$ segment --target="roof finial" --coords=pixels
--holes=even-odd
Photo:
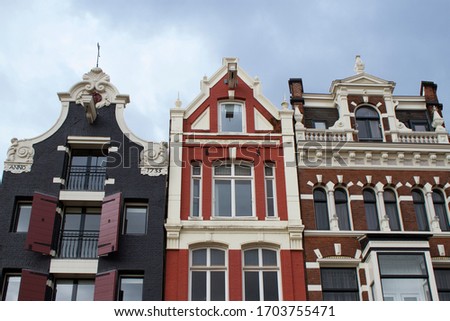
[[[180,108],[182,104],[182,101],[180,99],[180,95],[178,90],[177,99],[175,102],[175,104],[176,108]]]
[[[100,55],[100,46],[98,41],[97,43],[97,50],[98,48],[97,53],[97,57],[96,68],[98,68]]]
[[[365,65],[362,60],[360,56],[361,55],[356,55],[355,60],[355,62],[354,69],[357,74],[360,74],[365,72]]]

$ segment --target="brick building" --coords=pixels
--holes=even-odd
[[[450,241],[449,208],[450,185],[449,180],[450,147],[448,133],[443,126],[442,109],[436,94],[437,85],[431,82],[422,82],[419,96],[397,96],[393,94],[395,84],[366,73],[362,59],[357,55],[354,76],[332,82],[329,94],[304,93],[302,79],[290,79],[291,102],[294,112],[298,159],[298,174],[302,221],[304,225],[304,249],[308,300],[450,300]]]
[[[107,75],[99,68],[94,68],[66,93],[57,94],[61,103],[61,114],[55,125],[43,134],[35,138],[22,140],[12,139],[5,164],[2,184],[0,188],[0,278],[1,300],[163,300],[163,287],[164,230],[167,166],[166,144],[147,142],[135,136],[127,127],[124,121],[124,110],[129,100],[129,96],[120,94]]]
[[[293,115],[286,101],[281,111],[273,105],[262,95],[259,80],[249,77],[238,64],[237,59],[225,58],[221,67],[212,77],[202,79],[200,95],[184,109],[179,100],[171,112],[169,183],[168,202],[165,300],[302,300],[306,298],[303,270],[302,233],[303,226],[300,219],[295,162]]]

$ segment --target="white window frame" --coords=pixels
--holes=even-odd
[[[247,219],[256,217],[255,212],[255,195],[254,168],[253,163],[241,161],[229,162],[224,161],[214,162],[212,170],[213,170],[213,177],[212,182],[213,186],[212,191],[213,200],[212,205],[212,212],[214,218],[223,219]],[[252,211],[251,216],[236,216],[235,180],[250,180],[251,191]],[[216,213],[216,203],[215,182],[218,180],[231,181],[231,216],[221,216]],[[251,173],[249,176],[235,176],[235,165],[244,165],[250,167]],[[223,165],[231,165],[231,175],[227,176],[223,175],[216,175],[215,170],[216,166],[220,166]]]
[[[283,301],[282,295],[283,291],[282,290],[280,260],[280,250],[270,247],[250,247],[242,250],[242,297],[245,302],[245,272],[258,272],[259,299],[260,301],[264,301],[264,285],[263,272],[277,272],[278,296],[278,301]],[[263,266],[263,250],[267,250],[274,251],[276,254],[277,266]],[[245,253],[250,250],[258,250],[258,266],[245,266]]]
[[[276,163],[274,162],[265,162],[264,167],[265,190],[266,212],[266,218],[273,219],[271,218],[276,218],[278,217],[277,204],[276,181]],[[269,210],[268,212],[269,204],[269,199],[267,191],[268,181],[270,181],[272,185],[272,189],[273,197],[272,195],[273,203],[273,216],[269,216]],[[272,170],[272,175],[270,176],[266,175],[265,169],[269,166]]]
[[[201,219],[202,217],[202,163],[197,161],[191,163],[191,180],[190,185],[191,189],[190,194],[190,218],[193,219]],[[198,194],[199,204],[198,215],[194,215],[194,205],[193,207],[194,201],[194,181],[198,181],[199,183],[199,196]],[[200,174],[194,174],[194,167],[197,167],[197,165],[200,170]]]
[[[206,301],[211,301],[211,272],[219,272],[223,271],[225,275],[225,301],[227,301],[229,293],[228,284],[228,252],[226,248],[215,246],[202,246],[198,247],[190,248],[189,255],[189,289],[188,300],[192,302],[192,289],[193,283],[192,276],[192,272],[206,272],[206,294],[207,298]],[[224,252],[224,266],[211,266],[211,249],[219,250]],[[193,266],[193,252],[197,250],[202,250],[206,250],[206,262],[207,262],[205,266]]]
[[[354,230],[353,223],[351,207],[351,203],[350,194],[348,190],[345,186],[341,185],[338,185],[334,187],[333,192],[333,201],[332,206],[334,207],[333,209],[333,213],[335,213],[337,217],[336,197],[335,196],[336,190],[341,190],[345,193],[347,201],[346,202],[347,208],[347,212],[349,223],[349,230],[342,230],[338,227],[339,229],[339,230],[344,232],[347,231],[352,231]],[[338,220],[338,225],[339,227],[339,222]]]
[[[222,101],[218,103],[218,109],[217,107],[218,113],[218,131],[222,134],[241,134],[246,133],[246,112],[245,103],[241,101]],[[241,106],[242,112],[242,131],[233,132],[229,131],[223,131],[222,127],[222,117],[221,119],[222,107],[223,109],[225,105],[231,105],[229,104],[237,105]]]

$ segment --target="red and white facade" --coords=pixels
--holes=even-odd
[[[169,186],[168,197],[165,300],[306,300],[302,245],[303,226],[300,216],[293,121],[293,110],[288,110],[286,102],[282,104],[282,110],[275,107],[262,95],[259,80],[248,76],[238,64],[237,58],[225,58],[220,69],[210,79],[205,76],[201,83],[201,92],[195,100],[184,109],[179,100],[171,111]]]
[[[358,55],[355,66],[356,74],[347,78],[333,81],[329,93],[322,94],[304,93],[301,79],[290,79],[291,101],[295,111],[299,185],[302,220],[304,224],[304,249],[308,300],[450,300],[450,205],[450,149],[448,131],[443,127],[442,106],[437,99],[435,83],[422,82],[420,96],[399,96],[393,94],[395,83],[378,78],[365,72],[364,65]]]

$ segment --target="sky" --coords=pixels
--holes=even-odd
[[[306,93],[327,93],[333,80],[352,76],[355,56],[360,54],[365,64],[367,73],[396,82],[395,95],[419,95],[421,80],[433,81],[438,84],[438,96],[444,107],[444,119],[450,123],[450,0],[376,0],[314,0],[245,0],[173,0],[167,1],[145,0],[96,0],[20,0],[16,1],[0,0],[0,97],[0,160],[4,161],[12,137],[23,139],[38,136],[51,128],[58,118],[61,108],[56,92],[66,92],[96,64],[98,41],[101,45],[99,66],[110,76],[112,82],[121,93],[130,95],[131,101],[124,113],[128,127],[141,138],[154,141],[168,141],[169,113],[178,95],[185,108],[200,92],[200,82],[204,75],[210,76],[221,67],[222,57],[238,57],[240,66],[251,76],[259,76],[263,94],[279,109],[284,97],[289,98],[288,78],[302,78]]]

